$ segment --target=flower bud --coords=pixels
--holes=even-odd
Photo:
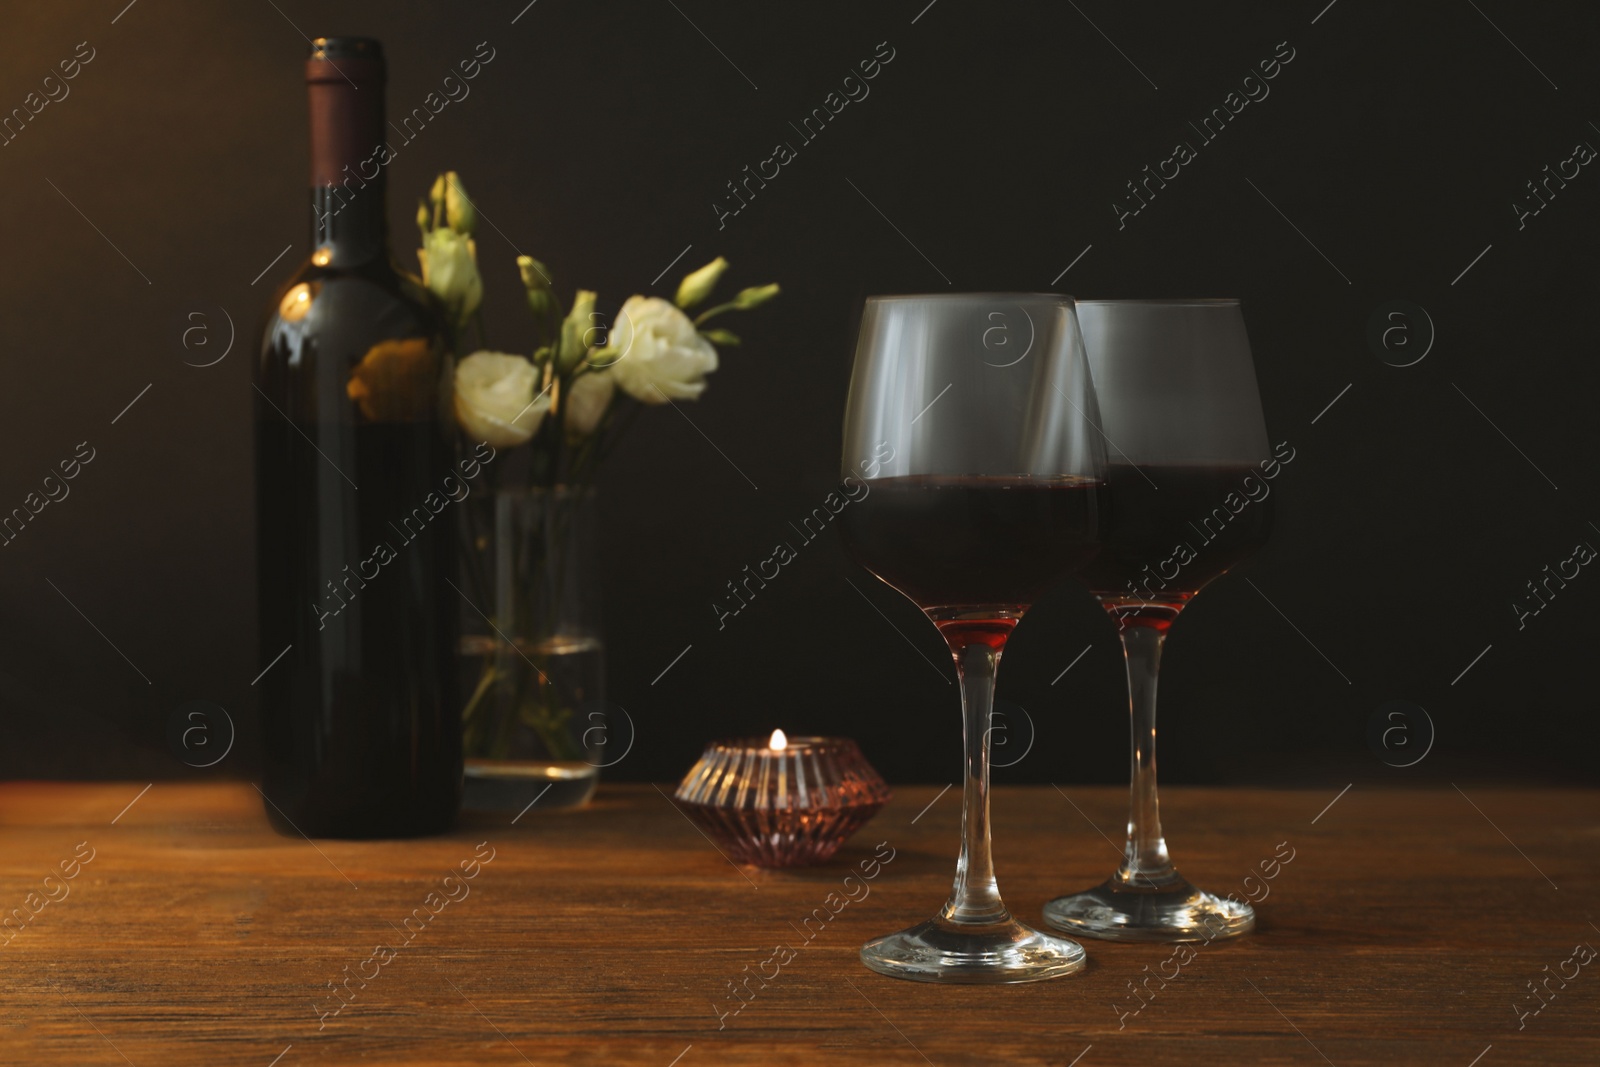
[[[575,295],[571,309],[562,324],[560,340],[557,356],[557,368],[561,371],[568,370],[581,361],[593,342],[598,340],[597,329],[593,321],[597,293],[580,289]]]
[[[560,312],[554,295],[550,288],[550,280],[542,264],[527,255],[519,255],[516,261],[529,306],[540,326],[541,334]]]
[[[543,264],[529,256],[519,255],[516,260],[523,286],[531,292],[536,289],[548,289],[551,281]]]
[[[776,282],[765,286],[745,288],[738,293],[732,303],[734,308],[740,310],[746,310],[755,308],[775,297],[780,291],[780,287]]]
[[[680,284],[674,301],[679,308],[690,308],[702,302],[709,296],[722,275],[729,267],[728,261],[720,256],[708,264],[686,276]]]
[[[448,228],[441,228],[428,232],[423,239],[423,248],[418,251],[424,283],[448,308],[457,327],[465,323],[474,313],[482,301],[483,283],[476,262],[475,241]]]
[[[446,218],[449,226],[459,234],[470,236],[474,233],[477,219],[476,209],[466,194],[463,186],[456,172],[450,170],[445,176],[446,185],[444,194]]]
[[[542,335],[547,326],[559,313],[553,294],[547,290],[537,290],[526,293],[528,303],[538,323]]]

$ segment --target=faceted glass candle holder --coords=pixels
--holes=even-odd
[[[721,845],[734,862],[767,867],[805,866],[825,861],[887,802],[891,791],[851,739],[801,737],[787,740],[780,749],[759,738],[711,742],[674,794],[685,813]]]

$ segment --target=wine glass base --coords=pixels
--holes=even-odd
[[[1250,904],[1209,894],[1180,878],[1175,884],[1147,887],[1128,885],[1114,878],[1091,890],[1049,901],[1043,908],[1043,918],[1051,927],[1078,935],[1117,941],[1172,942],[1211,941],[1245,934],[1254,929],[1255,913]]]
[[[997,925],[963,927],[933,919],[908,929],[869,941],[859,950],[862,964],[883,975],[924,982],[958,984],[998,984],[1030,982],[1073,974],[1086,967],[1086,951],[1077,942],[1037,931],[1012,919]]]

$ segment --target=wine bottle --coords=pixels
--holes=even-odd
[[[451,472],[451,364],[439,307],[418,280],[395,267],[388,248],[385,196],[384,59],[377,40],[342,37],[314,40],[307,66],[311,135],[312,254],[280,288],[269,311],[254,383],[260,651],[265,672],[260,679],[266,812],[280,832],[333,837],[396,837],[441,832],[451,827],[460,806],[462,769],[460,713],[455,701],[459,608],[449,577],[456,564],[456,516],[432,511]]]

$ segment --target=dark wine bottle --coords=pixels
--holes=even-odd
[[[307,63],[311,135],[312,256],[280,288],[268,316],[254,385],[260,651],[266,670],[260,680],[266,812],[280,832],[332,837],[399,837],[441,832],[452,826],[461,803],[462,763],[460,713],[455,701],[459,608],[449,577],[456,565],[456,517],[424,505],[439,502],[452,471],[451,388],[453,369],[438,305],[418,280],[395,267],[388,246],[385,197],[384,64],[380,43],[367,38],[318,38]]]

